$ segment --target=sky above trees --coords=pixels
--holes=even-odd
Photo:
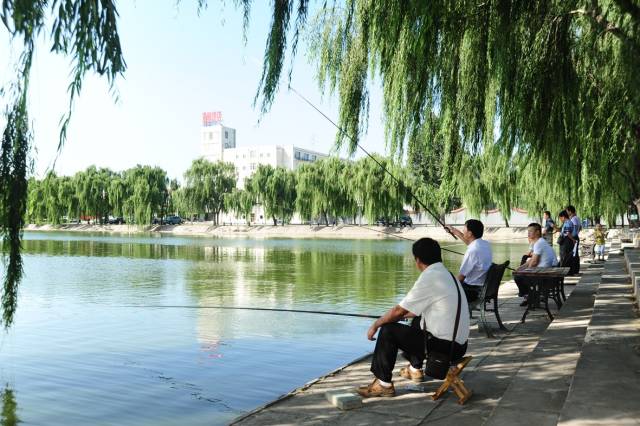
[[[325,152],[331,150],[336,130],[295,95],[286,91],[286,82],[270,112],[263,116],[252,104],[258,87],[266,38],[272,12],[267,2],[254,2],[246,45],[242,33],[242,13],[231,4],[212,3],[198,15],[196,2],[162,2],[143,0],[118,2],[119,30],[127,69],[124,78],[116,79],[117,103],[105,80],[89,73],[74,110],[65,146],[57,160],[55,170],[59,174],[70,175],[91,165],[116,169],[125,169],[141,163],[162,167],[173,177],[181,179],[182,173],[201,152],[200,139],[201,112],[222,111],[224,124],[237,129],[238,144],[295,144]],[[41,35],[33,67],[30,98],[30,116],[34,125],[35,171],[41,179],[56,158],[60,119],[67,109],[70,59],[49,52],[50,42]],[[329,116],[337,117],[337,103],[329,97],[322,99],[313,78],[314,71],[307,61],[303,48],[295,60],[294,87],[320,106]],[[10,59],[0,66],[0,84],[16,77],[12,62],[16,59],[21,48],[20,43],[11,43],[6,27],[0,25],[0,57]],[[365,142],[373,151],[384,152],[382,125],[378,115],[372,122]],[[371,108],[374,115],[381,111],[375,100]]]

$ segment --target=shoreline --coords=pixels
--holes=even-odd
[[[145,226],[127,225],[90,225],[84,224],[42,225],[28,224],[23,231],[36,232],[96,232],[112,234],[143,234],[154,233],[162,235],[216,237],[228,237],[312,239],[316,238],[331,239],[403,239],[416,240],[423,237],[428,237],[438,240],[451,240],[452,244],[454,239],[440,226],[419,226],[400,228],[396,228],[376,226],[340,225],[332,226],[288,225],[283,226],[261,225],[248,226],[244,225],[213,225],[209,223],[188,223],[179,225],[149,225]],[[488,241],[501,242],[525,242],[527,235],[526,227],[486,227],[483,238]]]

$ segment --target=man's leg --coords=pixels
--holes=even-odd
[[[424,351],[425,344],[423,331],[416,327],[411,327],[407,325],[398,323],[390,323],[382,326],[379,330],[375,349],[371,366],[371,372],[380,380],[391,383],[393,370],[399,349],[404,351],[411,364],[415,368],[421,368],[425,356]]]
[[[461,283],[468,302],[468,303],[476,301],[478,298],[482,288],[482,286],[475,286],[469,285],[464,282],[462,283]]]

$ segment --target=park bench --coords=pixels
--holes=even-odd
[[[483,328],[488,337],[494,337],[486,318],[486,312],[494,312],[500,329],[508,331],[502,322],[499,313],[498,294],[501,281],[503,277],[504,273],[510,262],[508,261],[501,264],[492,263],[487,273],[483,287],[478,298],[469,304],[469,309],[470,317],[474,318],[472,311],[479,308],[480,314],[480,319],[478,323],[478,329]],[[487,308],[487,303],[493,302],[493,309]]]

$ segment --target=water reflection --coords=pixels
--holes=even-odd
[[[390,240],[266,240],[131,236],[24,234],[25,273],[15,325],[0,348],[0,364],[8,378],[18,377],[19,388],[4,390],[3,424],[134,424],[138,425],[177,424],[203,425],[227,423],[240,412],[252,409],[373,349],[364,335],[369,319],[302,314],[196,308],[214,305],[330,311],[377,314],[399,300],[419,274],[412,261],[409,242]],[[519,258],[524,247],[494,245],[495,259]],[[446,253],[445,262],[452,271],[458,268],[461,257]],[[15,393],[21,394],[20,419],[16,416]],[[152,308],[156,305],[191,306],[195,308]]]
[[[2,392],[2,411],[0,414],[0,426],[16,426],[20,421],[17,415],[17,404],[14,392],[10,386],[6,384],[4,389]]]

